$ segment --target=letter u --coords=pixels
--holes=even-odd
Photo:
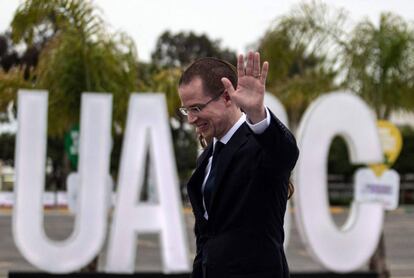
[[[19,92],[18,101],[18,131],[16,141],[16,150],[15,165],[16,169],[15,202],[13,214],[13,234],[17,247],[29,262],[40,269],[55,273],[66,273],[78,270],[92,260],[101,249],[104,242],[107,223],[107,214],[106,204],[108,188],[105,184],[108,175],[110,155],[110,143],[112,108],[112,96],[108,94],[82,94],[79,162],[78,171],[80,178],[76,220],[73,232],[68,238],[62,241],[56,241],[49,239],[45,233],[43,225],[43,213],[42,196],[44,191],[47,123],[47,102],[48,96],[46,91],[34,91],[24,90]]]

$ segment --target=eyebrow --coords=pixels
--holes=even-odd
[[[188,107],[186,108],[198,106],[202,106],[205,104],[201,103],[196,103],[188,106],[184,106],[182,103],[182,107]]]
[[[205,104],[199,103],[198,103],[188,106],[188,108],[193,107],[199,106],[203,106]]]

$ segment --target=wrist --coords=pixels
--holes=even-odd
[[[246,115],[250,123],[255,124],[262,121],[266,118],[266,108],[263,106],[260,110],[252,111],[246,111]]]

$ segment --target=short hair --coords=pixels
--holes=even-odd
[[[193,80],[198,77],[202,80],[202,85],[205,92],[212,97],[219,95],[224,89],[224,87],[221,81],[221,78],[225,77],[229,79],[235,89],[237,86],[237,72],[235,66],[228,62],[217,58],[209,57],[204,57],[206,58],[201,58],[195,61],[186,68],[183,73],[179,81],[179,86],[189,84]]]

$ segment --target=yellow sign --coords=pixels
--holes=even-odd
[[[399,130],[395,125],[390,122],[382,120],[378,120],[377,123],[382,148],[384,156],[384,162],[379,164],[374,164],[368,165],[374,172],[378,177],[382,175],[382,173],[388,169],[394,164],[398,157],[401,151],[402,147],[402,138],[401,134]]]

